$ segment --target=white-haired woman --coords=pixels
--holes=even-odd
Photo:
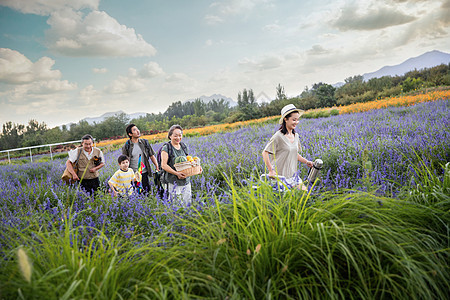
[[[168,136],[170,141],[163,146],[161,152],[161,168],[166,172],[164,180],[167,184],[167,189],[171,198],[174,199],[184,206],[190,205],[192,201],[192,196],[190,178],[186,176],[183,172],[176,171],[174,164],[176,158],[180,156],[188,156],[188,147],[182,142],[183,134],[183,128],[179,125],[174,125],[169,129]]]

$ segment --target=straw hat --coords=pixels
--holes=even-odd
[[[293,112],[297,112],[301,115],[302,115],[304,111],[296,108],[293,104],[289,104],[285,106],[281,109],[281,117],[279,121],[279,124],[282,124],[285,117],[289,114]]]

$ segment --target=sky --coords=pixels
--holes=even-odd
[[[375,71],[386,65],[394,65],[432,50],[450,53],[450,0],[362,0],[358,1],[336,0],[225,0],[217,1],[195,0],[188,1],[154,0],[0,0],[0,123],[12,122],[26,125],[31,118],[46,123],[49,128],[114,111],[154,113],[164,112],[171,103],[219,93],[235,100],[242,89],[252,89],[258,101],[275,98],[277,85],[282,84],[288,97],[297,96],[307,87],[319,82],[334,84],[348,77]]]

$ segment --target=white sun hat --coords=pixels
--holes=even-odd
[[[293,112],[298,112],[301,116],[304,112],[304,111],[300,109],[297,109],[293,104],[289,104],[285,106],[281,109],[281,117],[279,121],[279,124],[282,124],[285,117],[289,114]]]

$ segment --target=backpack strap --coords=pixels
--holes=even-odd
[[[167,145],[168,155],[168,159],[167,164],[173,168],[173,164],[168,163],[172,161],[173,147],[173,146],[170,141],[166,143]]]
[[[173,150],[174,148],[170,141],[168,143],[167,141],[168,147],[168,160],[167,164],[171,166],[173,168],[173,163],[172,165],[168,164],[170,163],[168,162],[172,160],[172,155],[174,150]],[[187,145],[181,142],[180,144],[181,148],[187,157],[188,154]]]
[[[130,150],[130,139],[128,139],[125,143],[124,148],[126,153],[125,153],[129,158],[130,156],[130,152],[129,154]]]
[[[150,145],[147,139],[143,139],[144,141],[144,146],[148,151],[149,154],[150,152]]]
[[[182,142],[180,142],[181,147],[186,156],[188,155],[187,145]]]
[[[75,160],[74,165],[78,165],[78,162],[81,154],[82,148],[83,147],[79,147],[78,149],[78,153],[76,161]]]

